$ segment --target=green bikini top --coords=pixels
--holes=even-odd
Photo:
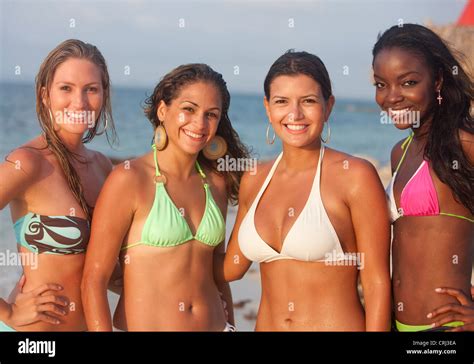
[[[192,240],[196,240],[207,245],[214,247],[220,244],[225,238],[225,221],[219,208],[213,198],[204,173],[198,162],[196,160],[196,168],[202,178],[206,197],[205,210],[202,218],[195,235],[192,234],[191,230],[184,217],[172,201],[165,188],[165,177],[161,175],[157,160],[157,150],[153,144],[155,168],[155,181],[156,185],[154,201],[143,228],[141,236],[141,241],[123,247],[122,250],[139,245],[145,245],[159,247],[172,247],[183,244]]]

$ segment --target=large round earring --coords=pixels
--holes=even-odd
[[[203,154],[207,159],[212,160],[216,160],[222,157],[226,154],[228,147],[227,143],[223,137],[216,135],[212,138],[212,139],[206,146],[203,150]]]
[[[331,134],[331,130],[330,125],[328,120],[327,122],[326,122],[328,126],[328,130],[326,139],[323,139],[321,135],[320,137],[321,141],[325,144],[328,144],[330,139]]]
[[[166,131],[161,121],[160,120],[160,125],[156,128],[154,136],[154,144],[157,150],[159,151],[164,150],[166,146],[168,141],[168,137],[167,136]]]
[[[276,136],[275,132],[273,130],[273,136],[271,140],[269,137],[269,135],[271,123],[270,122],[267,126],[266,133],[266,140],[267,144],[271,145],[274,144],[274,143]]]

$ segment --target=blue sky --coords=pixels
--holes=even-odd
[[[397,23],[401,18],[405,23],[412,22],[423,24],[430,20],[437,25],[456,22],[467,0],[380,0],[246,1],[194,1],[190,0],[170,1],[145,0],[141,1],[73,1],[69,0],[53,1],[14,1],[0,0],[0,81],[32,82],[44,57],[60,42],[69,38],[77,38],[96,45],[106,57],[113,84],[117,86],[152,88],[164,74],[179,64],[194,62],[206,62],[224,75],[231,92],[262,93],[263,81],[270,66],[276,58],[288,49],[305,50],[319,55],[328,68],[337,98],[373,99],[373,88],[371,81],[371,51],[378,33]]]

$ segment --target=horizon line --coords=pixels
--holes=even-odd
[[[119,83],[117,84],[112,83],[112,89],[137,90],[144,90],[150,88],[151,92],[155,86],[148,86],[141,84],[127,85]],[[34,86],[35,83],[31,81],[19,80],[4,79],[0,79],[0,90],[2,85],[9,85],[30,86]],[[249,96],[262,97],[264,96],[263,91],[260,93],[255,91],[251,91],[239,89],[234,90],[228,90],[231,94],[243,96]],[[360,96],[362,97],[346,96],[340,96],[334,95],[336,99],[348,101],[363,101],[368,102],[370,101],[375,102],[372,97],[368,97]]]

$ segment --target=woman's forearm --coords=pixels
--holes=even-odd
[[[99,282],[95,280],[89,280],[86,276],[82,283],[82,297],[84,310],[87,326],[89,331],[112,331],[112,324],[111,315],[107,295],[107,284]]]
[[[381,282],[372,282],[365,287],[364,288],[364,294],[366,318],[366,331],[390,331],[391,309],[391,304],[390,281],[386,282],[379,281]]]
[[[225,255],[226,256],[222,255],[222,267],[221,272],[220,279],[226,282],[230,282],[242,279],[243,277],[250,267],[252,262],[248,260],[242,256],[238,254],[232,254],[228,251]]]
[[[121,295],[123,288],[123,272],[122,270],[119,262],[117,262],[108,284],[108,290],[115,293],[116,294]]]

